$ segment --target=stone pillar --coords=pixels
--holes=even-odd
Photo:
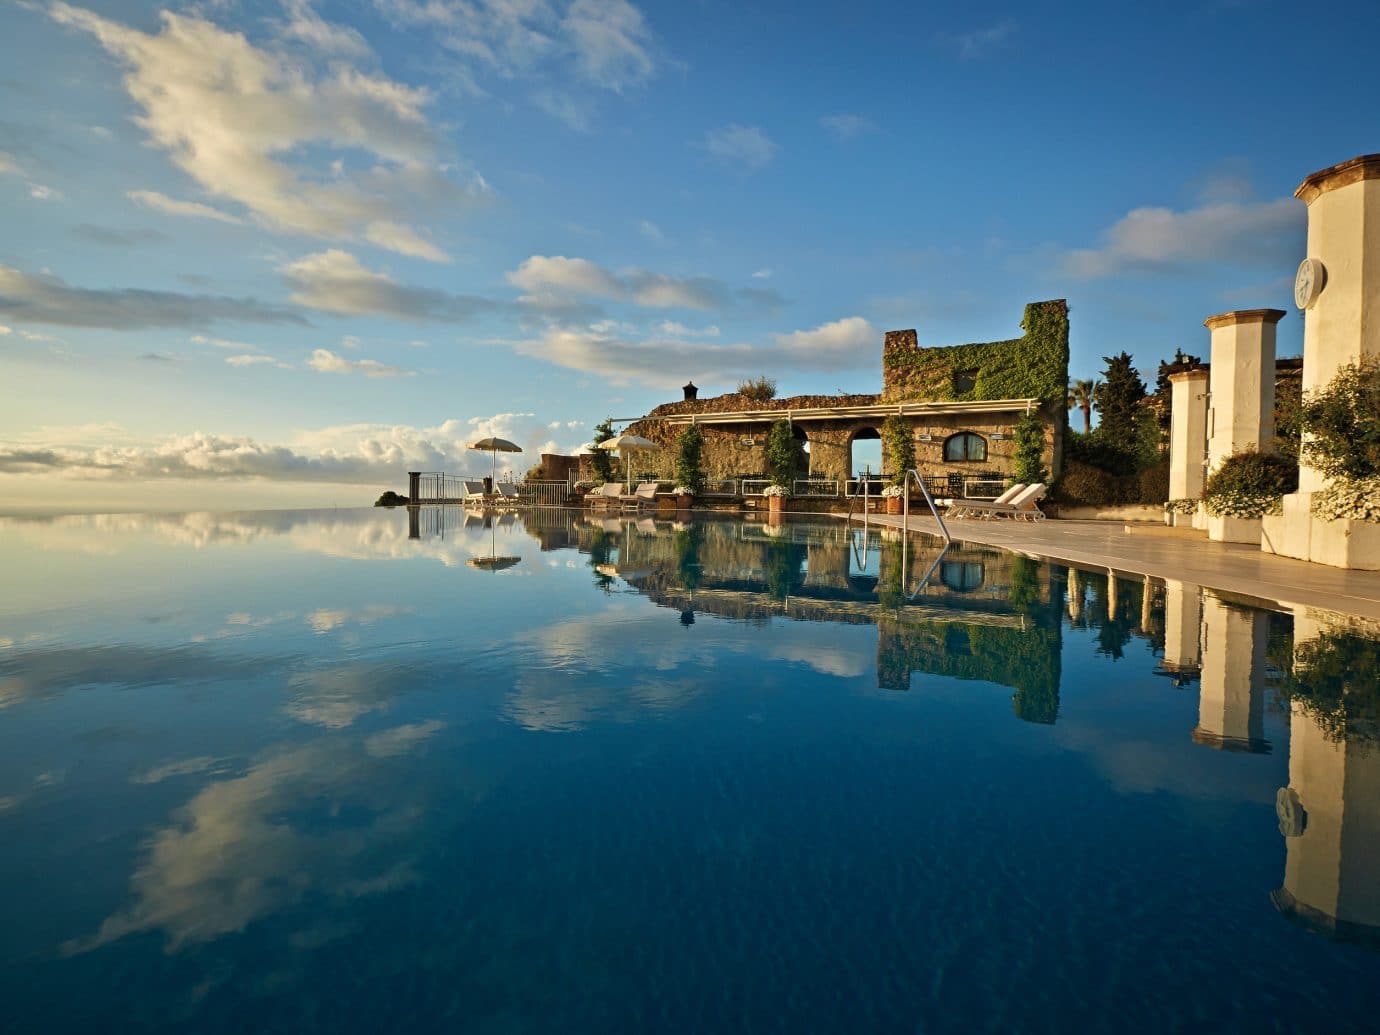
[[[1259,309],[1228,312],[1210,317],[1204,322],[1211,332],[1211,402],[1208,418],[1208,471],[1214,471],[1231,454],[1245,449],[1268,450],[1273,446],[1276,325],[1285,314],[1283,310]],[[1226,517],[1208,517],[1208,537],[1216,541],[1261,543],[1261,520]]]
[[[410,505],[417,505],[419,501],[419,486],[420,472],[408,472],[409,486],[408,499]]]
[[[1307,259],[1315,289],[1295,301],[1304,302],[1304,357],[1302,386],[1305,393],[1328,385],[1340,366],[1380,355],[1380,155],[1366,155],[1323,170],[1308,176],[1294,193],[1308,208]],[[1315,469],[1302,465],[1299,492],[1285,498],[1283,516],[1267,519],[1262,547],[1276,553],[1340,567],[1380,570],[1380,524],[1349,521],[1327,522],[1311,517],[1311,494],[1325,487],[1325,479]]]
[[[1161,670],[1173,675],[1179,686],[1199,675],[1201,667],[1201,653],[1200,640],[1202,617],[1202,590],[1198,585],[1165,579],[1165,647]]]
[[[1207,426],[1209,369],[1200,368],[1169,375],[1171,391],[1170,477],[1169,499],[1201,499],[1205,475],[1207,448]],[[1176,526],[1192,525],[1194,514],[1170,514],[1170,523]]]
[[[1081,619],[1085,593],[1082,573],[1077,569],[1069,567],[1067,576],[1068,598],[1067,602],[1069,618],[1076,623]]]
[[[1199,721],[1192,734],[1193,742],[1221,750],[1255,753],[1269,753],[1270,745],[1263,735],[1266,653],[1268,637],[1268,616],[1262,612],[1231,607],[1209,592],[1203,599],[1204,617],[1202,631],[1203,654],[1200,688]]]

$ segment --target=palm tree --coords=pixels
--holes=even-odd
[[[1067,408],[1072,409],[1077,408],[1081,410],[1084,418],[1084,434],[1089,434],[1091,422],[1091,411],[1098,386],[1096,379],[1072,381],[1069,385],[1067,401]]]

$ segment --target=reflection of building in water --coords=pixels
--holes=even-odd
[[[1278,792],[1277,810],[1287,849],[1283,886],[1271,894],[1277,909],[1304,926],[1339,939],[1380,947],[1380,746],[1373,737],[1374,730],[1352,728],[1345,722],[1326,722],[1307,702],[1296,698],[1291,705],[1289,785]],[[1309,643],[1327,642],[1328,629],[1301,613],[1295,620],[1296,658],[1303,658]],[[1346,664],[1337,667],[1336,679],[1347,693],[1375,695],[1376,686],[1345,686],[1353,678]],[[1310,675],[1296,659],[1294,676],[1306,681]]]
[[[1203,597],[1202,656],[1198,724],[1192,734],[1194,742],[1222,750],[1267,753],[1271,748],[1263,733],[1268,615],[1257,609],[1232,606],[1208,591]]]
[[[1165,580],[1165,645],[1160,670],[1173,676],[1178,685],[1183,685],[1199,675],[1201,667],[1202,590],[1200,586],[1175,580]]]

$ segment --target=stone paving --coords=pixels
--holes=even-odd
[[[1215,543],[1198,536],[1152,534],[1154,530],[1105,521],[1047,520],[1035,523],[1006,520],[954,520],[947,523],[953,539],[1031,553],[1080,568],[1179,580],[1294,607],[1313,608],[1380,621],[1380,572],[1346,570],[1267,554],[1248,544]],[[908,527],[911,531],[939,534],[934,517],[911,514]],[[866,521],[879,526],[902,528],[902,517],[870,513]],[[852,521],[862,523],[863,516],[854,514]]]

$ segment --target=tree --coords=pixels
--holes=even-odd
[[[1170,428],[1172,387],[1169,377],[1173,374],[1201,368],[1204,364],[1200,357],[1183,353],[1182,348],[1177,348],[1173,359],[1160,362],[1157,373],[1155,390],[1153,394],[1157,418],[1162,432],[1167,435]]]
[[[1095,379],[1071,381],[1069,385],[1067,400],[1067,408],[1071,410],[1076,408],[1082,411],[1084,423],[1084,435],[1089,434],[1091,429],[1091,412],[1096,392],[1100,383]]]
[[[614,480],[614,465],[611,451],[597,448],[600,443],[614,437],[614,428],[613,421],[610,416],[594,428],[594,449],[591,460],[597,480],[607,482]]]
[[[789,420],[782,418],[772,424],[768,437],[766,448],[767,472],[773,484],[789,490],[792,486],[798,466],[799,446],[794,436],[792,426]]]
[[[1303,445],[1303,460],[1328,478],[1355,481],[1380,478],[1380,359],[1368,358],[1358,363],[1341,366],[1333,380],[1322,388],[1308,393],[1302,405],[1302,424],[1308,436]]]
[[[775,398],[777,391],[777,385],[775,380],[766,376],[760,376],[739,382],[738,393],[750,401],[757,402],[768,402]]]
[[[1044,424],[1037,415],[1031,413],[1023,416],[1016,424],[1014,430],[1014,458],[1016,467],[1015,476],[1018,482],[1029,484],[1046,481],[1047,473],[1042,464],[1044,445]]]
[[[898,486],[903,484],[908,471],[916,466],[914,435],[910,422],[899,415],[893,414],[885,419],[880,430],[882,439],[886,447],[891,470],[891,485]]]
[[[681,435],[678,441],[678,452],[675,464],[675,477],[678,486],[689,488],[693,494],[697,496],[703,493],[705,479],[701,464],[703,445],[703,437],[698,427],[692,423]]]
[[[1131,356],[1124,351],[1118,355],[1104,358],[1106,365],[1102,381],[1094,390],[1094,405],[1099,414],[1099,433],[1108,445],[1129,452],[1135,452],[1138,437],[1137,426],[1142,408],[1141,404],[1147,394],[1145,384],[1132,364]]]

